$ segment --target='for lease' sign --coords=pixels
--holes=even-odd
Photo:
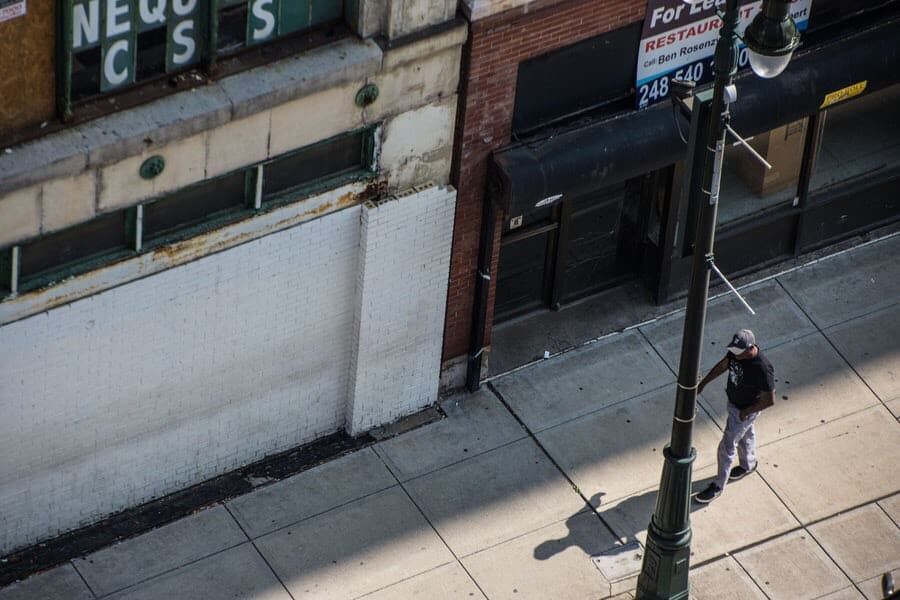
[[[26,14],[26,0],[0,0],[0,22],[23,16]]]
[[[680,0],[649,0],[638,55],[636,83],[638,108],[645,108],[668,97],[671,79],[693,80],[699,84],[713,80],[712,58],[722,23],[716,13],[717,9],[724,10],[725,0],[695,0],[690,3]],[[761,9],[762,0],[743,0],[739,8],[740,16],[739,32],[740,34]],[[793,0],[792,15],[801,31],[808,25],[811,0]],[[748,64],[747,50],[742,46],[738,66],[743,67]]]

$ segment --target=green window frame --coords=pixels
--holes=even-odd
[[[75,275],[107,265],[132,255],[134,251],[137,207],[100,215],[83,223],[0,250],[0,296],[5,296],[46,286]]]
[[[60,0],[59,32],[58,105],[64,119],[71,117],[73,104],[92,99],[164,76],[203,66],[209,70],[219,57],[235,54],[245,49],[341,20],[344,14],[343,0]]]
[[[379,127],[375,125],[345,133],[250,166],[227,173],[145,201],[138,205],[98,216],[91,220],[66,229],[0,249],[0,299],[48,286],[67,278],[194,236],[352,182],[373,179],[377,174],[375,142]],[[266,189],[266,177],[270,172],[275,186]]]
[[[341,184],[346,181],[375,174],[375,141],[378,127],[370,127],[348,132],[279,156],[263,163],[259,184],[261,204],[266,206],[293,201],[299,195],[304,197]]]

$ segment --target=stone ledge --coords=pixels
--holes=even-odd
[[[452,47],[462,46],[466,41],[468,34],[468,24],[462,19],[455,19],[419,33],[390,41],[380,39],[379,41],[384,53],[382,71],[388,71],[418,59],[424,56],[429,56]]]
[[[355,38],[345,38],[338,42],[322,47],[221,80],[219,84],[233,103],[233,119],[242,118],[304,96],[356,80],[362,80],[377,73],[381,69],[382,51],[374,41]]]
[[[497,24],[502,21],[513,20],[518,17],[566,2],[568,0],[462,0],[461,7],[463,14],[472,22],[491,19],[493,24]]]
[[[374,41],[349,37],[290,58],[233,75],[206,86],[171,95],[130,110],[114,113],[11,148],[11,154],[0,154],[0,194],[52,179],[78,175],[88,168],[102,167],[140,153],[313,93],[354,80],[362,80],[379,72],[382,62],[382,51]]]

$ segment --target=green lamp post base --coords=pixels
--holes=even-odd
[[[643,567],[637,582],[637,598],[641,600],[685,600],[689,598],[688,581],[691,536],[690,518],[690,491],[692,476],[692,464],[696,457],[696,450],[692,447],[688,458],[677,458],[672,455],[670,447],[666,446],[663,453],[665,459],[656,509],[648,529]]]

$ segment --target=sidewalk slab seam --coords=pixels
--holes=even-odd
[[[504,397],[516,416],[532,432],[536,433],[550,427],[657,388],[675,380],[665,363],[639,332],[628,332],[606,339],[592,346],[579,348],[560,357],[539,363],[530,368],[490,383]],[[600,399],[590,391],[598,386],[607,393]],[[617,365],[611,365],[609,357],[614,357]],[[605,363],[606,369],[598,368]]]
[[[600,592],[607,596],[610,590],[609,583],[595,567],[589,557],[613,545],[614,539],[597,517],[589,512],[579,512],[562,521],[556,522],[488,548],[482,549],[461,559],[464,564],[487,596],[491,598],[557,598],[566,597],[579,598],[596,597]],[[517,568],[503,568],[515,564]]]
[[[541,431],[535,436],[547,454],[592,505],[611,502],[658,482],[663,462],[662,451],[669,438],[672,418],[666,413],[672,399],[666,386],[653,392],[612,405],[570,421]],[[721,433],[707,416],[700,413],[695,428],[695,445],[702,450],[703,464],[715,460],[715,452]]]
[[[474,580],[464,567],[459,560],[454,560],[417,574],[403,579],[391,584],[356,597],[351,600],[363,600],[380,598],[398,588],[404,587],[424,578],[431,576],[440,571],[444,571],[455,565],[472,586],[468,592],[467,597],[476,599],[487,600],[487,598],[479,588]],[[468,590],[447,590],[444,584],[440,589],[441,595],[435,596],[436,590],[429,589],[422,593],[416,593],[415,597],[426,597],[430,600],[455,600],[456,596],[452,596],[448,594],[459,592],[464,593]],[[404,600],[410,596],[407,592],[401,596],[395,595],[389,596],[393,600]],[[473,595],[477,591],[478,597]],[[429,595],[424,596],[425,592]]]
[[[26,579],[0,589],[0,600],[33,600],[38,597],[42,600],[92,600],[96,597],[69,561],[51,570],[36,574]]]
[[[487,546],[492,545],[585,509],[584,501],[571,487],[564,477],[531,439],[527,438],[492,452],[403,484],[404,489],[457,556],[464,556]]]
[[[604,411],[618,407],[629,402],[641,399],[651,394],[658,393],[675,385],[677,381],[673,380],[630,397],[618,400],[610,404],[598,407],[572,417],[531,433],[536,436],[569,424],[584,418],[592,416]],[[673,390],[673,399],[674,397],[674,388]]]
[[[854,583],[858,583],[892,570],[900,568],[900,530],[876,502],[862,507],[847,511],[807,527],[813,537],[831,558]]]
[[[407,484],[414,482],[423,478],[433,476],[446,468],[455,467],[485,456],[496,450],[500,450],[529,438],[526,433],[524,437],[509,441],[494,448],[477,453],[447,464],[430,471],[415,476],[408,479],[397,479],[397,485],[403,487]],[[385,461],[386,468],[389,467]]]
[[[374,445],[374,450],[399,482],[411,480],[528,437],[528,433],[492,392],[487,387],[461,401],[457,398],[448,399],[440,403],[447,418]]]
[[[894,418],[884,419],[890,413],[881,405],[877,405],[825,424],[800,435],[775,442],[769,446],[769,451],[761,456],[758,471],[786,505],[805,523],[821,520],[825,516],[877,500],[896,491],[895,482],[885,480],[882,474],[891,471],[894,462],[888,457],[900,455],[900,426]],[[815,465],[810,465],[809,456],[817,457]]]
[[[766,543],[733,555],[737,562],[742,565],[765,593],[773,600],[789,600],[812,599],[844,589],[854,584],[818,544],[804,527],[794,532],[780,536]]]
[[[259,600],[290,600],[290,597],[274,576],[250,541],[178,568],[103,598],[110,600],[155,600],[159,598],[191,598],[197,600],[214,600],[224,597],[252,597]]]
[[[358,500],[339,509],[256,539],[255,543],[260,553],[294,597],[315,593],[317,598],[348,598],[368,593],[455,560],[453,555],[400,486],[394,486],[363,500]]]
[[[83,557],[73,559],[72,564],[97,596],[105,596],[204,558],[245,543],[248,539],[231,515],[221,504],[136,537],[128,539]]]
[[[896,493],[887,496],[877,501],[878,505],[900,529],[900,493]]]
[[[378,455],[369,447],[305,471],[226,502],[234,517],[252,540],[264,535],[289,526],[396,485],[395,479]]]
[[[572,518],[581,516],[591,514],[602,523],[599,515],[589,507],[586,504],[582,509],[567,517],[562,517],[553,521],[516,534],[511,537],[474,550],[466,554],[461,554],[457,555],[457,559],[461,561],[464,559],[469,558],[482,552],[494,549],[505,544],[516,541],[533,534],[543,529],[558,525]]]

